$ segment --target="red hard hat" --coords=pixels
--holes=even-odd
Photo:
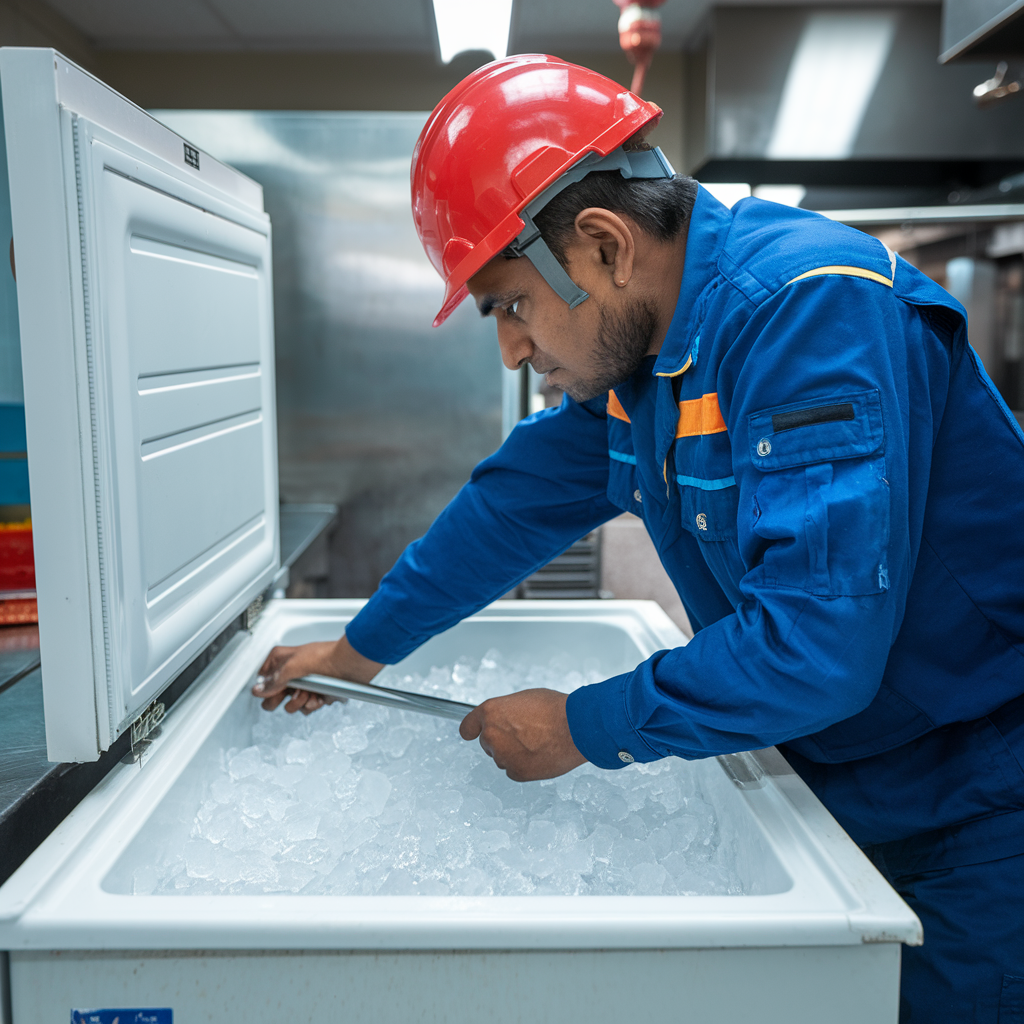
[[[523,209],[588,154],[594,154],[588,170],[612,169],[596,162],[611,153],[642,128],[657,122],[663,112],[655,104],[642,100],[617,83],[593,71],[547,55],[518,55],[485,65],[468,76],[439,103],[423,128],[414,150],[411,176],[413,221],[429,259],[446,283],[445,298],[433,326],[439,326],[467,295],[466,281],[517,239],[531,220]],[[667,177],[673,170],[657,150],[658,166],[651,172],[636,170],[634,153],[618,159],[624,176]],[[527,254],[537,263],[535,250]]]

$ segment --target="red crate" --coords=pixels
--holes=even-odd
[[[34,590],[36,586],[31,522],[23,523],[0,523],[0,591],[15,591]]]

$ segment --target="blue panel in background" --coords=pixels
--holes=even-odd
[[[24,404],[8,404],[0,403],[0,452],[16,452],[25,453],[27,445]]]
[[[11,214],[5,140],[2,109],[0,104],[0,403],[24,403],[19,325],[16,286],[10,260],[13,250]]]
[[[30,503],[29,490],[28,463],[25,457],[26,447],[26,432],[24,406],[19,404],[0,404],[0,505],[11,504],[26,504]]]
[[[71,1010],[71,1024],[173,1024],[173,1011],[167,1007],[159,1009],[115,1009]]]

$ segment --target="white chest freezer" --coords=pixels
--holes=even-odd
[[[0,949],[8,950],[14,1024],[67,1021],[72,1010],[170,1009],[176,1022],[291,1020],[619,1022],[640,1015],[680,1022],[895,1022],[901,943],[920,943],[920,924],[777,753],[771,750],[678,766],[713,808],[732,845],[735,883],[716,893],[656,895],[557,894],[539,886],[526,895],[490,895],[452,880],[443,893],[263,888],[255,882],[202,891],[138,885],[138,879],[179,840],[218,756],[249,745],[262,713],[247,688],[271,645],[337,637],[359,601],[271,601],[251,630],[239,632],[167,716],[141,763],[118,764],[0,889]],[[139,719],[183,667],[271,582],[278,562],[269,224],[258,185],[208,157],[51,50],[0,50],[0,73],[18,277],[48,747],[53,760],[94,760]],[[396,670],[421,673],[496,649],[531,664],[585,661],[609,676],[684,638],[656,606],[643,602],[501,602],[426,644]],[[440,759],[461,743],[453,728],[437,738]],[[620,786],[641,775],[629,767],[615,775]],[[475,784],[506,783],[496,769]],[[296,785],[294,801],[315,799]]]

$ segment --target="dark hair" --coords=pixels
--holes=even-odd
[[[676,237],[688,224],[699,187],[694,179],[678,175],[670,179],[625,179],[616,170],[593,173],[563,190],[535,215],[534,220],[550,250],[564,268],[567,264],[567,252],[575,236],[575,219],[582,210],[592,207],[605,209],[630,217],[644,231],[661,241],[668,241]]]

